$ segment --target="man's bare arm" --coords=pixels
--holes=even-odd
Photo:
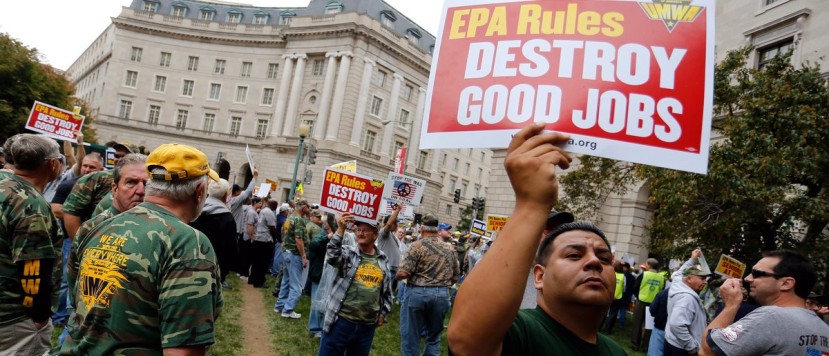
[[[82,223],[81,218],[78,216],[73,215],[69,213],[64,212],[63,214],[64,224],[66,228],[67,236],[70,240],[75,238],[74,237]]]
[[[83,160],[86,154],[84,144],[84,136],[82,132],[78,130],[74,132],[77,143],[76,152],[75,156],[77,163],[73,167],[73,172],[76,177],[80,177],[81,169],[81,165],[83,164]],[[71,153],[71,147],[70,150]]]
[[[558,133],[542,133],[543,126],[534,124],[522,130],[513,137],[504,163],[516,196],[515,210],[484,258],[475,267],[476,273],[470,274],[461,287],[457,297],[448,331],[449,345],[456,355],[492,355],[500,353],[502,341],[518,311],[527,278],[549,210],[556,204],[558,196],[558,184],[556,174],[556,167],[568,168],[571,158],[555,145],[564,143],[569,137]]]

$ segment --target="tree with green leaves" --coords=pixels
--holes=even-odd
[[[25,129],[25,123],[33,105],[36,100],[58,107],[71,110],[73,106],[78,105],[85,109],[86,105],[79,99],[73,97],[75,91],[73,87],[65,77],[50,66],[41,63],[36,49],[29,48],[7,34],[0,34],[0,123],[0,142],[4,142],[9,137],[19,133],[31,132]],[[95,133],[91,126],[93,118],[85,114],[86,118],[83,130],[86,142],[95,142]]]
[[[702,247],[711,257],[726,253],[751,265],[760,258],[762,251],[784,248],[798,250],[808,255],[824,277],[824,287],[829,286],[829,237],[826,232],[829,221],[829,90],[818,65],[806,63],[801,67],[792,66],[789,55],[779,56],[759,70],[745,66],[752,48],[730,52],[716,68],[715,83],[714,131],[722,136],[711,143],[708,175],[703,175],[584,156],[580,158],[582,166],[560,178],[566,194],[561,203],[563,208],[582,216],[596,217],[600,208],[610,195],[621,196],[638,183],[645,182],[650,191],[649,203],[655,215],[646,228],[648,250],[664,257],[682,258],[695,247]]]

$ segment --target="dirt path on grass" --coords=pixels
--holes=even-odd
[[[242,300],[243,304],[240,319],[243,331],[243,340],[244,354],[249,355],[271,355],[276,354],[271,347],[270,333],[267,315],[263,310],[263,297],[261,292],[252,286],[243,281],[241,283]]]

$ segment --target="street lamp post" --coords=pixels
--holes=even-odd
[[[402,170],[405,174],[405,171],[408,159],[408,155],[412,153],[408,151],[410,147],[411,138],[414,126],[414,120],[407,121],[393,120],[386,121],[381,121],[382,125],[387,125],[391,123],[398,123],[404,126],[409,125],[409,131],[405,147],[407,148],[407,153],[407,157],[401,162]]]
[[[297,181],[297,174],[299,163],[303,153],[304,143],[305,138],[309,135],[310,131],[310,127],[306,124],[302,124],[298,127],[297,131],[299,138],[298,150],[294,168],[289,196],[289,201],[293,201],[295,197],[295,193]]]

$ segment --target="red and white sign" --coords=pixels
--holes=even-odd
[[[85,117],[81,115],[77,115],[73,112],[56,107],[37,101],[35,101],[25,127],[30,130],[44,134],[57,139],[73,142],[77,142],[73,132],[82,128]]]
[[[407,147],[401,147],[396,151],[395,158],[395,164],[394,173],[404,174],[405,163],[407,154]]]
[[[533,122],[545,123],[548,130],[570,133],[572,139],[564,148],[568,151],[700,173],[707,173],[713,92],[714,48],[714,0],[569,0],[524,1],[506,0],[446,0],[432,66],[420,148],[503,148],[508,146],[512,134]]]
[[[346,212],[353,213],[355,220],[372,224],[376,224],[380,211],[384,184],[382,180],[373,179],[364,175],[333,169],[325,168],[320,203],[320,210],[330,213],[339,214]]]

